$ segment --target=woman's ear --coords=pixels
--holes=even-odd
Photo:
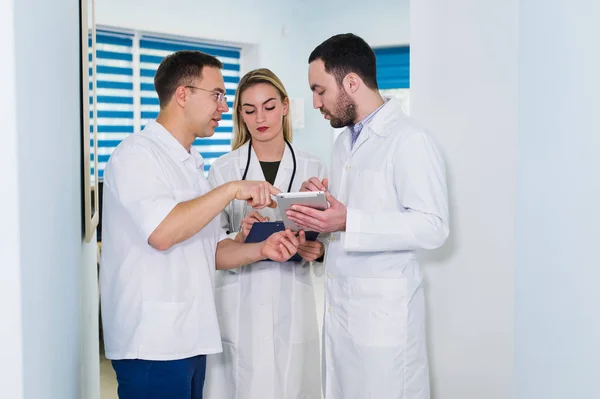
[[[287,116],[289,112],[289,108],[290,104],[289,97],[285,97],[285,98],[282,103],[283,103],[283,115],[286,116]]]

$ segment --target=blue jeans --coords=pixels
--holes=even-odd
[[[201,355],[190,358],[170,361],[130,360],[113,360],[112,364],[117,376],[118,386],[118,395],[120,399],[202,399],[202,394],[205,376],[206,364],[206,355]]]

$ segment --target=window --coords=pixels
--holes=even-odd
[[[393,97],[399,100],[405,113],[410,114],[410,46],[401,46],[399,47],[394,47],[378,48],[374,49],[377,61],[377,74],[378,84],[381,94],[388,97]]]
[[[93,109],[90,110],[90,134],[95,134],[98,141],[98,178],[102,180],[105,165],[111,153],[121,140],[134,131],[133,48],[133,42],[134,36],[130,34],[119,34],[101,30],[97,30],[96,36],[97,112],[98,132],[93,132]],[[90,155],[92,163],[94,161],[93,147]],[[93,102],[90,96],[90,106],[93,107]],[[90,79],[90,90],[92,90],[92,83]],[[90,62],[92,56],[90,46]]]
[[[105,165],[117,145],[131,133],[141,130],[149,120],[155,119],[159,111],[158,97],[154,89],[153,80],[157,68],[164,57],[178,50],[198,50],[214,56],[221,60],[224,65],[223,73],[228,97],[233,98],[240,79],[240,48],[214,45],[198,41],[156,35],[125,32],[102,28],[97,30],[97,54],[98,162],[98,175],[102,180]],[[213,161],[220,156],[230,151],[233,127],[231,109],[223,118],[213,137],[195,140],[194,146],[202,155],[205,161],[205,173],[207,173]],[[227,104],[232,108],[232,101]],[[95,154],[91,154],[92,161]]]

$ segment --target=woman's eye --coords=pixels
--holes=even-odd
[[[254,111],[245,111],[244,110],[245,114],[249,115],[254,113]]]
[[[275,109],[275,106],[267,108],[264,108],[268,111],[271,111]]]
[[[325,92],[325,90],[321,92],[316,93],[320,96],[322,96]]]

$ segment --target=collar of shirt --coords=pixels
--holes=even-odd
[[[381,109],[385,106],[389,99],[385,99],[383,104],[373,111],[369,115],[359,122],[351,126],[350,125],[351,139],[351,146],[353,146],[365,125],[367,125]]]
[[[189,153],[170,132],[166,128],[156,121],[154,120],[148,122],[144,130],[145,132],[158,138],[168,149],[171,156],[176,160],[183,163],[187,161],[191,158],[193,161],[196,169],[203,169],[204,165],[204,161],[200,153],[192,147]]]

